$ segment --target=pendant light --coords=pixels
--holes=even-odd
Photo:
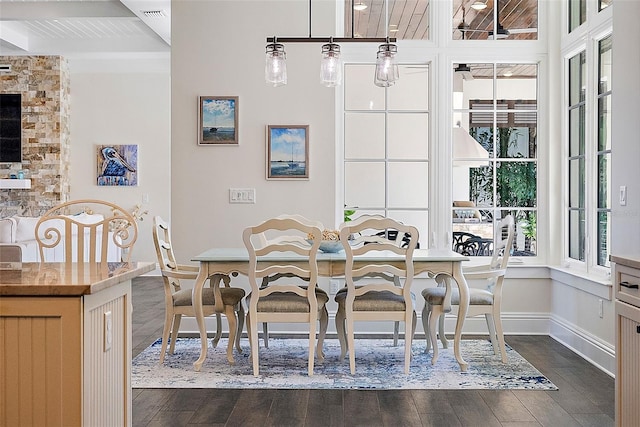
[[[287,83],[286,54],[283,44],[277,43],[275,36],[273,42],[266,45],[265,74],[265,81],[275,87],[286,85]]]
[[[399,77],[398,66],[395,60],[395,56],[397,52],[397,47],[395,44],[389,43],[387,38],[387,43],[380,45],[377,55],[374,80],[374,85],[381,87],[389,87],[393,85]]]
[[[388,34],[389,21],[388,4],[388,0],[385,3],[385,14],[386,22],[385,29],[386,43],[380,45],[378,50],[374,78],[374,85],[381,87],[391,87],[399,77],[398,66],[395,57],[397,53],[397,46],[391,43]]]
[[[283,43],[323,43],[321,50],[320,79],[321,84],[328,87],[334,87],[340,85],[342,81],[342,73],[341,46],[337,43],[384,43],[379,46],[376,65],[376,74],[374,78],[375,84],[382,87],[392,86],[398,78],[398,67],[395,61],[395,56],[397,52],[397,47],[393,42],[397,40],[388,36],[389,31],[387,26],[385,37],[369,38],[355,37],[353,30],[354,24],[354,11],[359,10],[352,0],[352,36],[348,38],[320,37],[312,37],[311,27],[312,0],[309,0],[309,37],[267,37],[265,71],[265,81],[274,87],[287,85],[286,55]],[[386,5],[386,15],[388,23],[388,5]]]
[[[330,38],[330,43],[322,45],[322,54],[320,66],[320,78],[321,84],[327,87],[334,87],[340,85],[342,82],[342,65],[340,57],[340,46],[333,42],[333,38]]]

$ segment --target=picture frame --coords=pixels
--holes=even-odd
[[[138,186],[138,144],[126,144],[124,145],[96,145],[97,165],[97,186]]]
[[[238,145],[239,141],[238,136],[238,126],[239,98],[236,96],[200,96],[199,101],[198,124],[198,145],[214,146],[215,145]]]
[[[267,162],[266,167],[268,180],[309,179],[309,125],[267,125]]]

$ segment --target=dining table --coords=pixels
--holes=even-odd
[[[192,261],[199,262],[200,269],[192,291],[192,296],[201,343],[200,357],[193,363],[195,371],[199,371],[207,355],[207,333],[203,307],[203,289],[207,279],[211,278],[211,285],[214,289],[216,312],[224,312],[224,308],[219,290],[221,276],[248,275],[249,257],[246,248],[211,248],[192,258]],[[415,276],[426,273],[430,278],[442,273],[453,278],[459,289],[460,299],[454,336],[454,354],[462,372],[467,371],[468,363],[463,359],[460,349],[462,330],[469,305],[469,288],[462,271],[462,263],[470,259],[466,256],[448,249],[416,249],[413,254]],[[318,253],[317,260],[319,277],[344,277],[346,257],[343,250],[336,253]],[[259,269],[268,265],[285,262],[288,264],[305,263],[305,258],[293,252],[284,252],[258,258]],[[355,267],[365,265],[369,262],[384,260],[393,265],[404,263],[404,258],[400,255],[390,252],[381,252],[375,255],[355,256]]]

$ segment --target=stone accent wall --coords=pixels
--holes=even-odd
[[[22,93],[22,163],[0,163],[0,178],[8,178],[11,174],[23,169],[26,178],[31,178],[31,190],[2,189],[0,195],[0,217],[16,215],[37,216],[54,206],[69,199],[70,145],[70,125],[69,121],[70,101],[70,75],[67,61],[59,56],[0,56],[0,63],[12,65],[12,72],[0,75],[0,92],[5,93]]]

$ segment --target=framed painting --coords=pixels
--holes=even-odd
[[[238,145],[238,97],[210,96],[199,96],[199,125],[198,130],[199,134],[198,145]]]
[[[138,186],[138,145],[97,145],[97,186]]]
[[[268,125],[267,130],[267,179],[309,179],[309,125]]]

